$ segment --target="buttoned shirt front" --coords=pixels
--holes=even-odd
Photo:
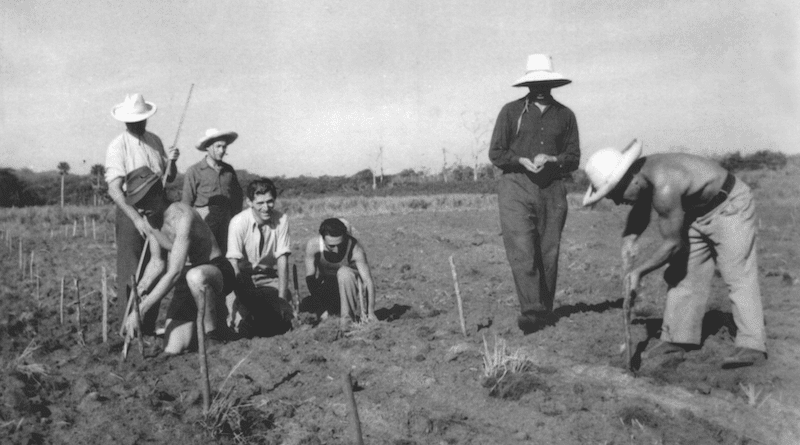
[[[231,214],[238,214],[242,208],[243,193],[234,169],[228,164],[220,161],[218,170],[209,165],[207,159],[203,158],[200,162],[193,165],[188,169],[184,177],[182,201],[190,206],[203,207],[211,205],[227,208]]]
[[[105,177],[107,184],[117,178],[123,178],[123,190],[125,177],[130,172],[145,165],[161,177],[167,166],[167,157],[160,138],[154,134],[146,131],[140,137],[126,130],[111,142],[106,153]]]
[[[519,157],[525,157],[532,160],[538,153],[557,157],[557,162],[547,164],[541,174],[557,177],[577,169],[580,159],[579,139],[577,122],[574,114],[569,108],[554,100],[543,112],[534,104],[532,99],[525,97],[507,104],[501,109],[493,132],[489,150],[489,158],[494,165],[506,172],[526,173],[524,167],[519,164]]]
[[[259,225],[250,207],[233,216],[229,224],[227,258],[239,261],[240,270],[247,274],[275,277],[278,257],[291,254],[288,216],[274,209],[271,218],[266,224]]]

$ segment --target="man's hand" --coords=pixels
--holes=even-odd
[[[125,324],[124,336],[134,337],[136,332],[138,331],[138,326],[136,318],[136,310],[134,307],[126,319]]]
[[[533,173],[538,173],[542,170],[543,166],[539,166],[535,164],[532,160],[528,158],[520,157],[519,159],[519,163],[527,170]]]
[[[151,231],[151,227],[148,221],[144,217],[140,217],[134,220],[134,224],[140,235],[146,238]]]
[[[180,155],[179,150],[178,148],[173,146],[168,149],[167,153],[167,157],[169,161],[176,161]]]
[[[519,159],[519,163],[528,170],[534,173],[539,173],[544,167],[547,162],[557,162],[557,157],[544,154],[538,154],[532,159],[522,157]]]

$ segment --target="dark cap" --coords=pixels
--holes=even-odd
[[[131,171],[126,177],[126,202],[130,205],[134,205],[140,201],[150,190],[155,184],[160,184],[160,177],[153,172],[149,167],[144,166]]]

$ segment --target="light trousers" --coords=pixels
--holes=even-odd
[[[734,321],[737,328],[735,345],[766,352],[766,338],[762,302],[758,278],[755,207],[751,191],[743,181],[738,179],[727,200],[709,213],[695,220],[691,225],[688,232],[689,250],[679,258],[674,258],[665,274],[668,288],[661,339],[670,342],[692,344],[701,344],[702,323],[710,293],[711,283],[716,265],[728,287]]]

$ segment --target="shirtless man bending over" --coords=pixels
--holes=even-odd
[[[220,318],[224,306],[223,297],[232,291],[235,280],[233,268],[221,252],[210,229],[197,212],[186,204],[167,200],[159,177],[146,166],[133,171],[127,175],[127,201],[144,215],[149,225],[147,241],[151,254],[151,258],[138,285],[138,291],[143,297],[139,310],[144,313],[163,299],[174,286],[175,291],[167,313],[165,341],[165,353],[178,354],[188,349],[194,337],[198,303],[205,302],[204,328],[210,338],[225,339],[227,333]],[[126,332],[133,332],[136,328],[135,312],[131,312],[126,321]]]
[[[723,359],[721,365],[726,369],[763,363],[766,358],[766,338],[761,295],[758,279],[755,206],[750,188],[711,159],[684,153],[663,153],[640,157],[642,147],[636,140],[621,152],[612,148],[599,150],[590,157],[585,169],[591,183],[583,201],[583,205],[592,205],[606,196],[616,204],[632,205],[623,234],[623,251],[632,251],[636,241],[648,226],[653,210],[663,240],[648,258],[630,270],[625,278],[630,289],[636,289],[642,276],[668,265],[664,275],[668,288],[660,342],[641,355],[643,359],[662,359],[667,355],[682,355],[685,350],[700,347],[702,323],[716,265],[729,289],[733,316],[737,329],[734,353]]]

